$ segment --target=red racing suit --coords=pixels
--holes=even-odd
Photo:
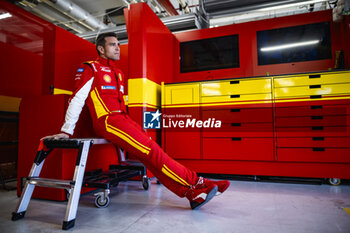
[[[73,135],[75,126],[84,105],[87,104],[93,123],[93,127],[95,132],[99,137],[103,137],[119,147],[136,156],[157,178],[165,186],[180,197],[184,197],[190,186],[196,184],[198,179],[197,174],[169,157],[159,146],[159,145],[149,138],[142,128],[127,115],[126,109],[123,97],[124,91],[124,76],[122,72],[116,68],[113,61],[108,59],[98,58],[96,61],[84,63],[79,68],[75,77],[76,83],[75,90],[70,100],[63,125],[61,131]]]

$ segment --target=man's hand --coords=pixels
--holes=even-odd
[[[41,137],[41,140],[50,139],[69,139],[69,135],[65,133],[61,133],[53,135],[43,137],[42,139]]]

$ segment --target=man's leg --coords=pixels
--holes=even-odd
[[[166,187],[180,197],[187,197],[190,202],[191,208],[194,209],[198,208],[213,198],[218,190],[218,185],[214,182],[197,176],[197,174],[174,160],[170,157],[160,148],[158,144],[151,140],[145,132],[133,121],[127,115],[116,115],[107,117],[99,127],[99,133],[106,139],[132,154],[136,156],[158,179]]]
[[[130,118],[125,115],[114,115],[106,118],[103,126],[105,131],[103,137],[130,153],[136,156],[159,180],[165,186],[180,197],[184,197],[186,192],[191,185],[195,185],[198,180],[197,174],[174,160],[170,157],[160,148],[158,144],[151,140],[147,134],[134,122]]]

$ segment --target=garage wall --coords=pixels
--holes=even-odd
[[[181,82],[229,78],[259,76],[285,74],[320,71],[326,71],[334,68],[335,62],[335,52],[338,50],[344,50],[346,59],[346,68],[350,67],[348,58],[349,56],[349,43],[346,43],[349,39],[348,17],[344,17],[344,21],[340,23],[336,23],[332,22],[332,10],[323,11],[310,13],[283,17],[244,23],[231,25],[215,28],[176,33],[175,36],[178,42],[175,44],[174,63],[174,82]],[[308,24],[319,22],[330,22],[332,47],[332,59],[322,60],[307,62],[300,62],[270,65],[265,65],[259,66],[257,61],[257,49],[256,32],[266,30]],[[239,34],[239,45],[240,67],[238,68],[216,70],[184,73],[180,73],[179,52],[179,44],[182,42],[230,35]]]

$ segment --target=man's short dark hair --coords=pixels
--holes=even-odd
[[[105,32],[107,33],[103,33],[98,36],[95,43],[97,52],[100,56],[100,53],[98,49],[98,46],[103,46],[104,48],[106,40],[104,39],[107,37],[113,37],[118,38],[116,34],[113,32]]]

